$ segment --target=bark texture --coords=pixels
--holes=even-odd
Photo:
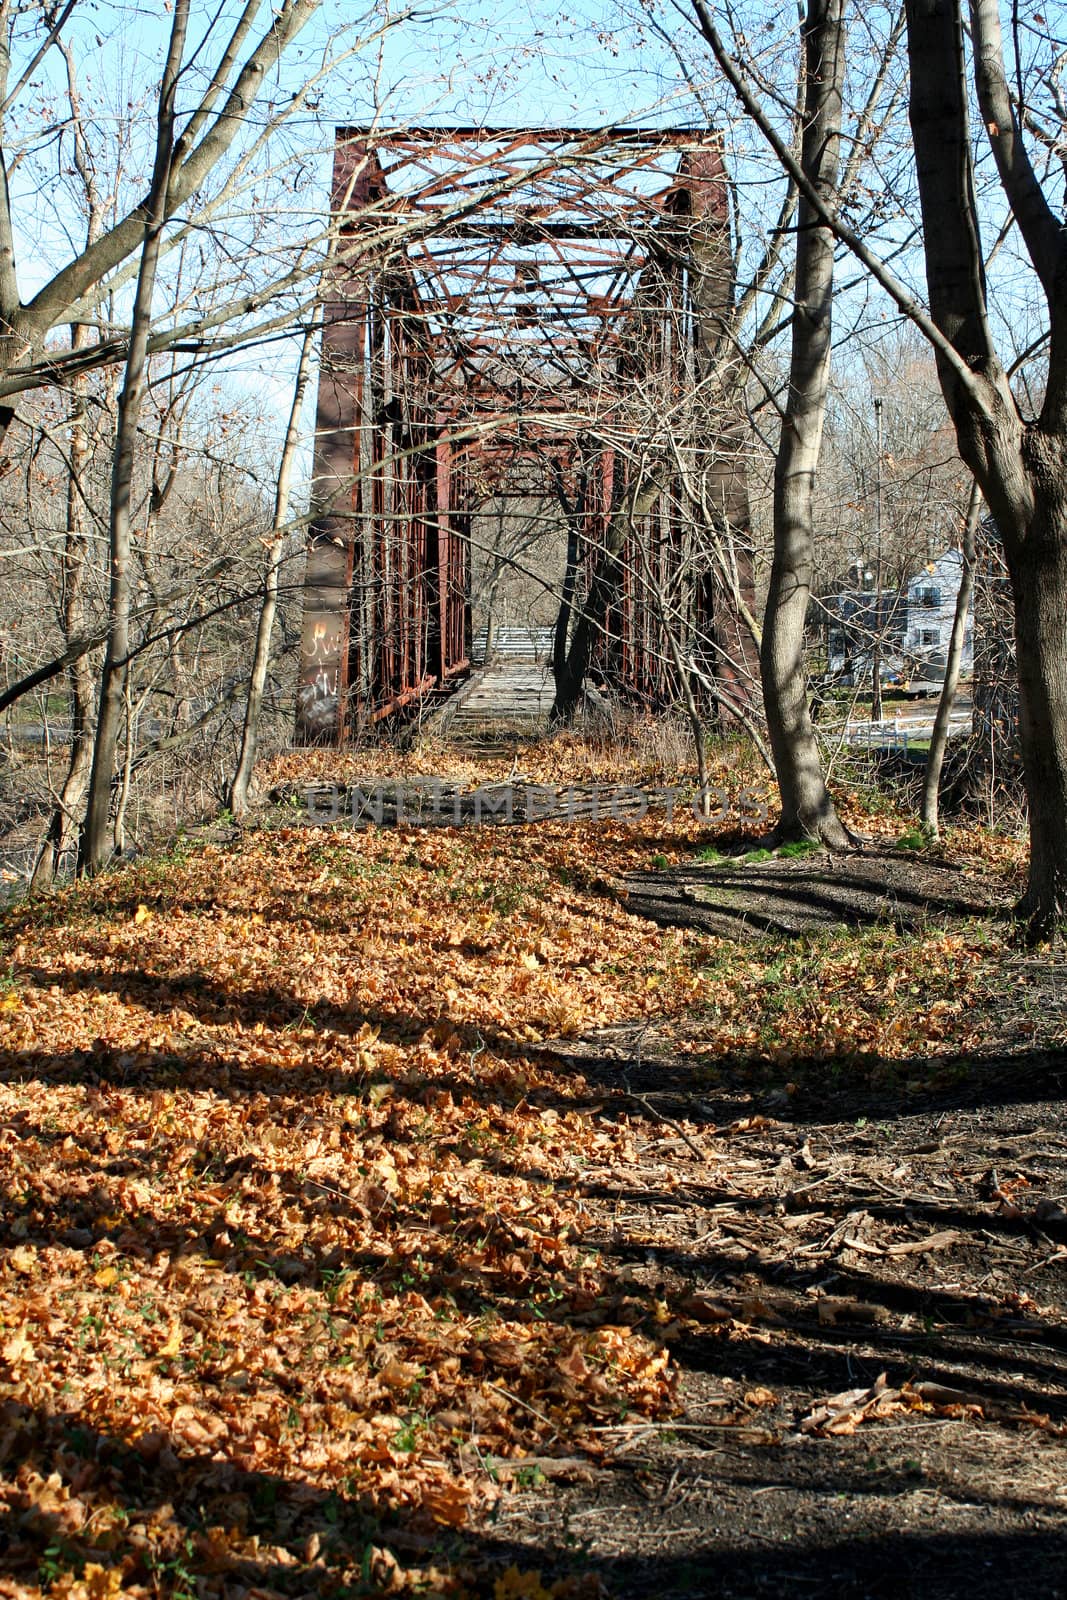
[[[235,818],[240,819],[247,813],[249,788],[255,762],[260,718],[270,662],[272,639],[278,604],[280,573],[287,533],[293,469],[299,442],[300,418],[309,379],[316,320],[312,318],[303,337],[292,401],[277,477],[272,533],[245,707],[240,752],[228,795],[228,804]]]
[[[1006,76],[998,10],[994,0],[971,0],[969,19],[977,99],[1002,185],[1046,300],[1050,335],[1047,380],[1039,416],[1024,419],[992,341],[972,166],[964,27],[959,0],[908,0],[907,16],[911,79],[910,114],[918,168],[930,310],[948,348],[938,351],[939,376],[962,456],[974,475],[1000,531],[1013,594],[1020,696],[1019,735],[1029,813],[1030,857],[1028,887],[1017,909],[1035,939],[1051,935],[1067,918],[1067,237],[1034,172],[1022,138]]]
[[[814,547],[813,487],[820,454],[831,359],[834,236],[803,194],[798,213],[796,292],[792,316],[790,382],[774,476],[774,551],[763,631],[760,661],[765,713],[781,798],[778,837],[816,839],[833,848],[845,848],[851,839],[834,811],[809,713],[803,632],[810,598]],[[809,0],[803,35],[805,97],[801,163],[803,172],[829,206],[837,187],[845,39],[842,0]]]
[[[130,631],[131,497],[139,418],[144,392],[153,295],[160,252],[174,152],[175,101],[188,23],[189,0],[175,0],[175,8],[158,105],[155,156],[132,319],[130,344],[119,401],[112,478],[109,538],[109,629],[101,678],[98,716],[86,813],[79,853],[79,870],[85,873],[99,872],[114,851],[114,837],[109,821],[116,752],[126,704]]]

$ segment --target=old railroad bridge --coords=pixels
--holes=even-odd
[[[748,502],[731,387],[734,278],[729,199],[720,138],[707,128],[552,129],[443,127],[399,130],[338,129],[333,178],[334,245],[327,276],[296,731],[303,743],[332,743],[461,684],[471,669],[475,576],[487,566],[491,518],[536,519],[558,534],[553,558],[510,559],[530,593],[550,596],[555,678],[581,687],[589,673],[622,695],[660,706],[676,696],[679,670],[716,685],[720,705],[743,693],[748,644],[735,603],[751,594]]]

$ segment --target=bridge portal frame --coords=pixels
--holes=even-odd
[[[485,319],[466,317],[449,289],[428,290],[427,261],[444,238],[455,262],[465,244],[488,252],[482,286],[515,267],[515,290],[496,308],[516,326],[538,326],[552,308],[524,288],[522,251],[547,245],[566,266],[566,251],[583,253],[581,279],[613,277],[606,293],[589,293],[577,316],[544,334],[545,361],[585,360],[600,382],[607,360],[622,388],[634,379],[642,328],[657,327],[666,353],[656,357],[668,389],[693,381],[695,352],[723,337],[734,291],[728,192],[720,135],[708,128],[338,128],[331,200],[336,242],[328,272],[313,464],[313,518],[309,537],[296,730],[304,743],[335,743],[445,687],[470,667],[470,523],[485,484],[526,451],[574,478],[578,449],[584,449],[588,484],[578,541],[586,590],[631,478],[626,452],[599,437],[582,442],[570,412],[574,394],[538,383],[517,405],[506,361],[503,382],[493,369],[506,342]],[[671,698],[673,668],[657,641],[636,578],[635,541],[645,539],[664,571],[677,559],[679,487],[672,483],[632,526],[618,553],[622,582],[608,607],[594,654],[598,669],[632,694],[654,702]],[[523,193],[522,153],[556,148],[563,166],[586,163],[585,216],[557,215],[518,199],[505,216],[506,197]],[[652,166],[648,155],[677,157],[673,178],[644,205],[637,228],[620,226],[613,183],[598,181],[595,162]],[[465,181],[489,164],[494,175],[482,195],[456,200],[457,179],[437,169],[414,194],[390,187],[392,174],[459,148],[474,151]],[[716,627],[714,586],[700,581],[692,587],[690,626],[713,645]],[[669,269],[672,236],[697,231],[703,260],[678,255]],[[747,525],[747,493],[731,514]],[[541,161],[541,176],[553,173],[550,155]]]

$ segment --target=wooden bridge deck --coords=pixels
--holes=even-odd
[[[550,666],[528,661],[504,660],[477,670],[440,711],[435,719],[435,732],[460,740],[493,732],[511,732],[532,734],[547,727],[554,696],[554,685]]]

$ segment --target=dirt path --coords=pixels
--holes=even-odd
[[[605,1428],[603,1462],[580,1482],[542,1486],[510,1499],[492,1536],[513,1546],[521,1569],[553,1550],[562,1571],[586,1570],[618,1596],[807,1594],[921,1597],[1067,1594],[1067,1330],[1063,1294],[1067,1261],[1066,1057],[1054,1054],[1031,1066],[1031,1093],[1018,1098],[1018,1073],[985,1074],[984,1103],[968,1108],[968,1091],[917,1110],[883,1102],[870,1118],[849,1105],[847,1119],[831,1121],[796,1107],[786,1121],[753,1114],[748,1094],[693,1095],[680,1071],[645,1037],[639,1058],[620,1035],[571,1051],[570,1063],[605,1088],[604,1118],[632,1118],[639,1159],[630,1168],[584,1172],[579,1185],[589,1216],[588,1241],[664,1304],[664,1335],[683,1374],[675,1425]]]
[[[0,993],[0,1597],[236,1600],[401,1594],[484,1600],[793,1595],[1064,1596],[1067,1501],[1067,1074],[1064,958],[1014,950],[995,915],[1011,894],[1014,857],[986,838],[956,867],[886,848],[830,866],[813,857],[694,860],[709,844],[693,814],[625,821],[593,813],[595,771],[530,767],[535,777],[580,793],[585,810],[542,826],[318,828],[305,816],[205,840],[7,913],[9,960]],[[455,785],[517,784],[514,757],[456,771]],[[638,911],[657,885],[662,922],[720,919],[664,933]],[[331,776],[314,765],[285,775],[302,790]],[[801,938],[785,918],[811,913]]]

